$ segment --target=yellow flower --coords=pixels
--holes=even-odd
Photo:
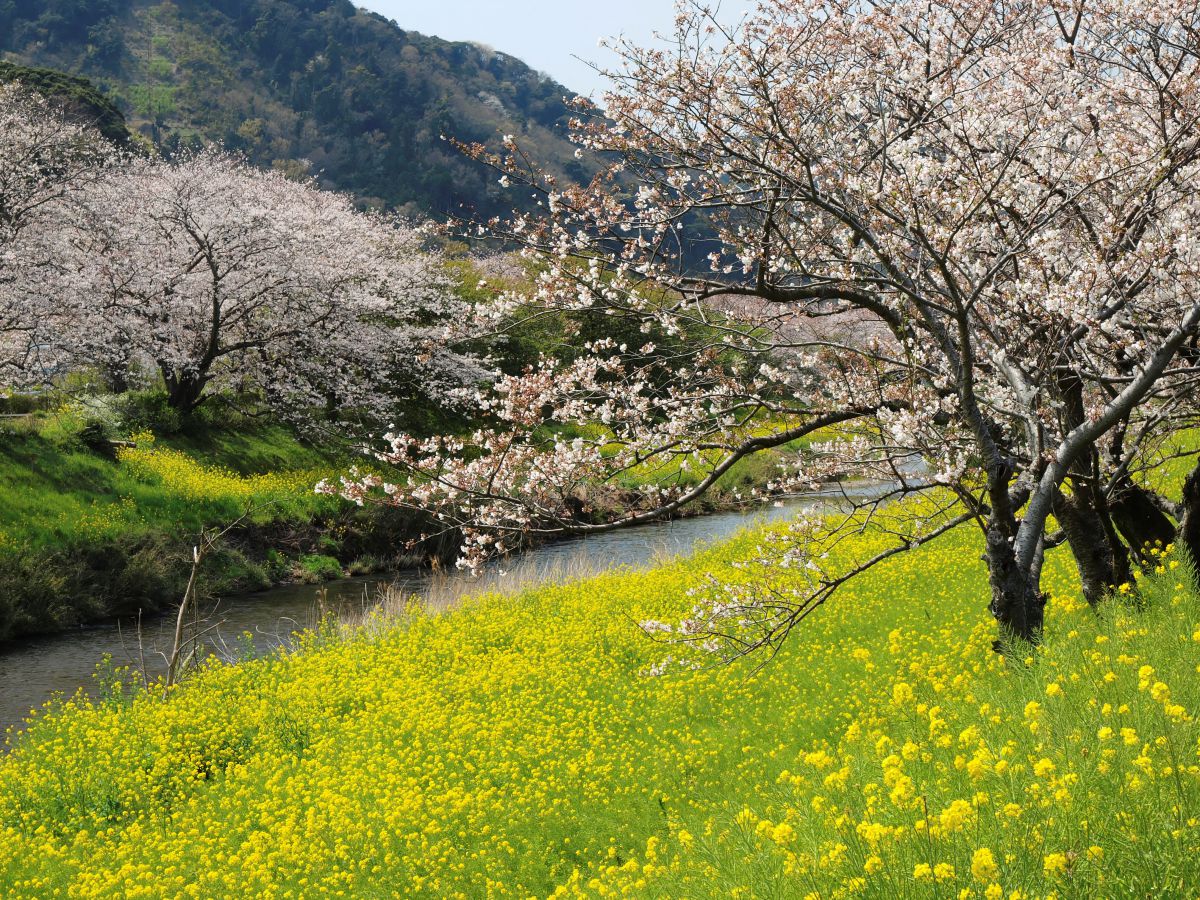
[[[1049,854],[1044,857],[1043,868],[1045,874],[1052,877],[1065,873],[1068,866],[1068,858],[1065,853],[1057,852]]]
[[[960,830],[974,815],[974,809],[970,803],[961,799],[956,799],[939,815],[939,824],[944,832],[950,833]]]
[[[913,874],[913,878],[919,880],[928,880],[933,878],[933,868],[927,863],[919,863],[914,867]]]
[[[971,869],[973,877],[982,882],[992,882],[999,876],[999,868],[992,852],[988,847],[976,849],[972,857]]]
[[[749,827],[754,825],[758,822],[758,818],[749,807],[744,807],[735,817],[734,821],[739,825],[743,827]]]
[[[790,825],[786,823],[780,823],[773,828],[770,833],[770,838],[774,843],[783,845],[791,842],[795,840],[796,834],[794,828]]]
[[[940,862],[933,867],[933,874],[936,880],[941,881],[949,880],[955,878],[955,870],[953,865],[945,862]]]

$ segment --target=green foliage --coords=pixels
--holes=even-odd
[[[366,202],[414,212],[459,212],[463,204],[485,214],[505,213],[513,203],[484,166],[466,160],[443,141],[445,135],[468,141],[495,141],[503,133],[520,134],[526,147],[558,173],[580,178],[588,174],[562,133],[567,116],[563,88],[509,56],[467,43],[452,43],[402,30],[383,17],[355,9],[350,0],[158,2],[154,0],[59,0],[51,4],[0,2],[0,49],[25,60],[91,76],[117,99],[134,126],[171,153],[198,140],[220,141],[259,164],[296,172],[319,171],[324,185],[355,193]]]
[[[709,326],[687,321],[681,333],[672,333],[641,315],[612,315],[596,308],[568,311],[529,306],[513,312],[509,327],[486,349],[504,373],[515,374],[537,364],[543,356],[569,363],[586,354],[585,345],[605,338],[634,349],[652,343],[656,349],[644,360],[661,362],[663,370],[672,370],[682,356],[700,345],[719,346],[723,334],[716,325]],[[467,247],[451,243],[447,248],[449,274],[454,278],[456,295],[472,303],[484,306],[502,290],[533,291],[538,264],[526,262],[515,254],[500,258],[503,275],[487,277],[487,264],[466,255]],[[651,377],[663,378],[661,373],[650,367]],[[733,354],[727,354],[724,362],[732,362]],[[661,302],[668,300],[660,293],[657,298]]]
[[[175,113],[176,109],[175,96],[175,88],[165,85],[153,85],[135,84],[129,86],[126,97],[131,109],[137,116],[159,122]]]
[[[74,77],[51,69],[26,67],[0,61],[0,83],[16,81],[60,104],[72,118],[95,127],[107,138],[117,144],[126,144],[130,137],[125,122],[125,118],[117,107],[85,78]]]
[[[285,555],[275,548],[269,548],[265,553],[264,569],[268,576],[273,582],[278,581],[291,574],[292,568],[292,563]]]
[[[35,393],[20,393],[7,396],[0,396],[0,415],[11,416],[27,415],[44,408],[46,403],[46,397]]]
[[[122,424],[131,432],[144,430],[153,432],[157,435],[176,435],[183,429],[184,419],[179,411],[169,405],[166,393],[160,390],[149,390],[129,391],[114,398],[114,410],[120,417]]]
[[[300,580],[306,583],[317,583],[340,579],[343,575],[343,568],[337,559],[326,555],[312,554],[301,556],[298,561],[297,572]]]
[[[355,558],[346,569],[351,576],[358,577],[370,575],[384,571],[388,568],[384,560],[374,555],[369,555]]]
[[[9,544],[0,548],[0,642],[22,635],[56,631],[107,616],[132,614],[142,609],[150,613],[181,597],[188,574],[181,541],[162,534],[143,533],[67,539],[55,545]],[[223,586],[242,586],[236,577],[222,581]],[[253,582],[245,582],[246,590],[254,586]]]

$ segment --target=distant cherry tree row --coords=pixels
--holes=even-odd
[[[292,421],[338,418],[387,423],[399,400],[442,398],[488,374],[476,359],[455,349],[466,337],[466,305],[454,295],[442,258],[414,227],[379,214],[358,212],[348,197],[258,169],[215,148],[170,160],[130,154],[111,146],[87,127],[65,120],[47,100],[12,85],[0,89],[0,385],[9,389],[50,384],[66,372],[88,368],[120,390],[136,380],[161,382],[171,406],[187,415],[216,393],[234,391],[253,396]]]

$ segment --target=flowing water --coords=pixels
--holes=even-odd
[[[230,658],[238,653],[239,636],[248,631],[258,653],[288,643],[295,632],[316,624],[324,610],[333,609],[344,615],[376,604],[382,587],[393,584],[406,595],[432,591],[441,595],[528,586],[565,577],[580,577],[620,567],[640,567],[693,551],[705,543],[718,541],[751,524],[793,517],[799,509],[829,502],[829,495],[817,494],[751,509],[650,524],[547,544],[505,561],[469,584],[467,575],[447,575],[420,570],[336,581],[322,586],[290,585],[248,595],[226,598],[204,612],[202,643],[206,651]],[[0,731],[23,720],[33,710],[56,694],[72,694],[81,687],[90,692],[96,687],[96,666],[107,653],[115,665],[133,665],[155,677],[165,669],[165,654],[170,652],[175,620],[168,615],[141,622],[128,621],[108,623],[45,637],[26,639],[0,651]]]

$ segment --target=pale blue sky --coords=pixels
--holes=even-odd
[[[521,59],[534,68],[547,73],[573,91],[583,94],[594,93],[598,99],[605,82],[577,57],[604,65],[613,64],[612,52],[597,47],[599,38],[624,35],[638,43],[650,43],[654,32],[670,33],[673,29],[674,0],[476,0],[354,0],[359,5],[395,20],[402,28],[457,41],[476,41]]]

